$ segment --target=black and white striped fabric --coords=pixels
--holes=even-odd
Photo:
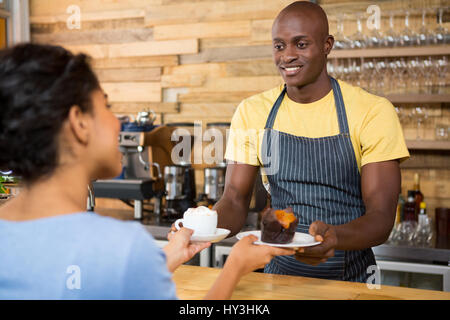
[[[365,214],[365,206],[362,200],[361,189],[361,179],[350,137],[346,113],[342,95],[339,84],[335,79],[331,78],[340,131],[339,135],[316,138],[301,137],[274,130],[273,126],[276,116],[286,92],[286,87],[282,92],[273,106],[266,123],[262,147],[262,163],[269,182],[273,208],[281,209],[291,206],[299,219],[298,232],[308,233],[310,224],[317,220],[333,225],[345,224]],[[335,256],[329,259],[325,263],[314,266],[302,263],[290,256],[282,256],[274,258],[265,268],[265,273],[296,275],[328,279],[363,282],[368,278],[367,269],[370,265],[376,264],[372,249],[368,249],[358,251],[347,251],[335,250]]]

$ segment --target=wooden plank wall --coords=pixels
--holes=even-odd
[[[118,114],[135,114],[144,107],[149,107],[158,113],[158,122],[165,122],[202,120],[204,124],[215,121],[230,121],[236,107],[242,99],[282,83],[272,61],[270,32],[273,19],[282,8],[293,1],[289,0],[132,0],[125,1],[110,0],[30,0],[32,42],[58,44],[76,52],[85,52],[92,56],[93,64],[104,89],[108,94],[114,111]],[[414,153],[413,158],[404,164],[402,192],[412,188],[413,173],[419,171],[422,176],[422,188],[433,216],[435,206],[450,206],[450,174],[448,153]],[[336,18],[338,13],[346,13],[345,30],[347,36],[355,32],[354,12],[364,12],[375,1],[349,1],[325,0],[321,2],[329,17],[331,34],[336,33]],[[445,6],[446,0],[387,0],[375,2],[382,10],[382,30],[386,30],[387,23],[386,14],[391,10],[417,9]],[[436,103],[433,107],[433,116],[426,123],[426,137],[434,140],[434,127],[437,122],[449,124],[450,118],[449,108]],[[80,7],[81,29],[69,29],[67,22],[71,14],[66,11],[72,4]],[[414,123],[404,123],[405,136],[410,139],[415,137]],[[420,24],[420,12],[411,18],[411,25],[415,27]],[[436,28],[436,21],[431,15],[427,22],[430,29]],[[403,20],[399,16],[395,22],[397,30],[403,29]],[[200,188],[203,173],[198,171],[198,183]],[[368,32],[367,27],[363,24],[364,32]]]

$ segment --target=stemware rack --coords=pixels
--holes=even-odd
[[[328,57],[329,59],[336,58],[372,58],[395,57],[401,56],[405,57],[410,56],[423,56],[446,55],[450,55],[450,45],[435,45],[431,46],[423,46],[411,47],[375,48],[353,49],[332,50]]]
[[[348,49],[334,50],[329,54],[328,59],[364,58],[382,58],[403,57],[426,56],[439,56],[450,55],[450,45],[431,45],[433,46],[400,47],[386,48],[388,47],[378,48]],[[386,98],[393,103],[442,103],[446,108],[450,103],[450,94],[423,94],[399,93],[397,94],[387,94]],[[407,145],[410,150],[450,151],[450,141],[420,140],[406,140]]]

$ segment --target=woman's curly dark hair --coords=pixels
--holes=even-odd
[[[0,170],[13,170],[13,174],[21,176],[25,182],[32,182],[41,177],[51,174],[57,165],[59,152],[58,135],[72,105],[78,105],[83,112],[92,112],[91,97],[92,92],[100,87],[96,76],[89,64],[89,58],[83,54],[74,55],[60,46],[41,45],[26,43],[0,51]]]

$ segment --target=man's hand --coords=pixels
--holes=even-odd
[[[180,265],[185,262],[189,260],[199,252],[204,249],[210,246],[212,244],[209,242],[195,243],[190,243],[190,238],[193,233],[192,229],[185,228],[181,228],[180,230],[174,233],[169,233],[168,238],[169,242],[163,249],[166,254],[167,261],[167,265],[170,272],[172,272]]]
[[[334,229],[334,226],[326,224],[321,221],[315,221],[310,225],[309,232],[314,237],[315,241],[321,241],[322,243],[318,245],[311,247],[300,248],[300,249],[296,251],[295,258],[299,261],[312,265],[317,265],[326,262],[329,258],[334,256],[334,251],[336,247],[338,242],[336,233]]]

